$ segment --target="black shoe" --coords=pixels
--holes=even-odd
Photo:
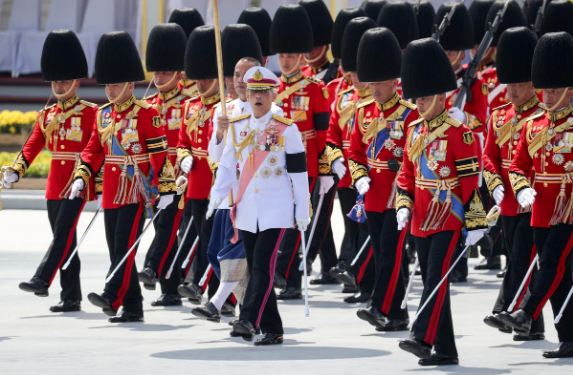
[[[344,271],[344,269],[338,266],[334,267],[333,267],[329,270],[328,275],[332,278],[336,278],[337,275],[343,273]]]
[[[532,318],[529,314],[522,309],[520,309],[515,312],[511,314],[504,312],[500,313],[499,316],[500,320],[505,324],[520,332],[518,333],[520,334],[528,336],[531,329]]]
[[[234,324],[234,323],[238,321],[240,319],[232,319],[234,320],[230,320],[228,323],[228,325],[232,327]]]
[[[233,337],[243,337],[247,335],[240,333],[233,330],[230,332],[230,336]],[[255,330],[255,334],[257,335],[261,333],[260,328],[258,328]],[[246,341],[250,341],[253,339],[249,340],[245,339]],[[236,319],[235,321],[237,321]],[[249,336],[248,334],[247,336]]]
[[[213,303],[209,302],[204,306],[197,307],[192,309],[191,313],[195,316],[208,321],[219,323],[221,319],[221,315]]]
[[[449,277],[449,281],[452,283],[456,283],[467,282],[467,276],[457,271],[452,271]]]
[[[487,258],[491,257],[491,255],[493,251],[494,246],[494,242],[492,238],[487,234],[486,234],[476,243],[477,247],[479,247],[481,255]]]
[[[427,359],[431,357],[431,346],[420,340],[414,339],[406,339],[408,340],[403,340],[399,342],[399,347],[403,350],[411,353],[422,359]]]
[[[477,265],[473,268],[476,270],[501,270],[501,260],[500,256],[494,256],[492,257],[484,258],[481,263]]]
[[[236,315],[235,308],[231,303],[227,302],[225,302],[222,306],[221,311],[221,315],[227,317],[235,317]]]
[[[233,332],[240,334],[242,338],[246,341],[252,341],[254,337],[255,332],[256,332],[252,324],[247,320],[242,319],[244,320],[239,320],[234,323],[233,326]]]
[[[48,287],[48,283],[37,277],[33,277],[30,281],[26,282],[22,282],[19,284],[19,288],[24,291],[28,292],[33,293],[37,296],[42,297],[49,297]]]
[[[376,327],[376,331],[382,332],[395,331],[407,331],[409,330],[408,326],[410,322],[409,319],[389,319],[391,320],[387,320],[383,327]]]
[[[81,301],[77,301],[63,300],[65,301],[61,301],[56,305],[52,306],[49,308],[51,312],[71,312],[80,311],[81,309]]]
[[[96,293],[92,293],[88,294],[88,300],[94,305],[103,309],[101,310],[107,315],[113,317],[117,314],[117,310],[113,309],[110,301],[106,298]]]
[[[274,279],[273,283],[275,288],[282,289],[286,288],[287,282],[286,278],[284,276],[277,272],[275,272]]]
[[[355,294],[360,292],[360,290],[358,286],[344,284],[343,288],[341,292],[341,293],[346,294]]]
[[[425,359],[420,359],[418,363],[421,366],[433,366],[454,365],[458,365],[460,360],[456,357],[452,357],[444,355],[437,353],[433,353],[429,358]]]
[[[162,294],[158,299],[152,302],[151,303],[152,306],[181,306],[182,304],[181,296],[179,295],[167,294]]]
[[[131,313],[124,310],[123,310],[120,315],[115,316],[108,319],[108,322],[113,323],[122,323],[139,322],[143,322],[144,320],[143,316],[141,315]]]
[[[422,274],[421,275],[421,270],[417,269],[414,274],[416,276],[421,276]]]
[[[278,300],[289,300],[302,299],[302,297],[301,290],[293,287],[288,287],[288,288],[281,290],[281,291],[277,297]]]
[[[558,347],[556,349],[549,351],[545,351],[542,355],[546,358],[560,358],[573,357],[573,342],[560,342]]]
[[[283,335],[281,334],[265,333],[262,338],[258,339],[254,344],[256,346],[278,345],[283,343]]]
[[[144,288],[148,290],[154,290],[156,289],[157,277],[156,272],[150,268],[149,267],[145,267],[145,268],[141,270],[142,271],[138,273],[138,277],[139,281],[143,283]]]
[[[178,287],[178,292],[180,296],[188,298],[191,303],[198,305],[200,306],[203,292],[201,288],[193,283],[189,284],[183,284]]]
[[[383,327],[387,321],[387,317],[382,314],[377,308],[371,307],[367,309],[360,309],[357,311],[357,315],[360,319],[365,321],[376,328]]]
[[[339,284],[339,283],[336,279],[332,277],[327,273],[320,273],[319,275],[310,281],[311,286],[312,285],[318,285],[335,284]]]
[[[498,278],[504,279],[503,278],[505,277],[506,271],[508,269],[505,269],[501,271],[495,276]]]
[[[350,296],[344,299],[344,302],[347,303],[362,303],[367,302],[370,298],[371,294],[369,293],[361,292],[361,293],[356,296],[357,295]]]
[[[345,284],[343,285],[357,286],[356,279],[354,275],[347,271],[344,271],[336,276],[336,280],[340,283]]]
[[[546,339],[544,333],[538,333],[530,332],[529,335],[525,335],[519,334],[516,330],[516,334],[513,337],[513,341],[535,341],[542,340]]]
[[[487,325],[493,328],[497,329],[501,332],[506,333],[512,333],[513,329],[502,322],[499,317],[499,314],[493,314],[485,317],[483,321]]]

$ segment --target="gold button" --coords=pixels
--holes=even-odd
[[[198,142],[201,143],[202,143],[202,139],[198,139]]]
[[[258,193],[258,189],[256,189],[255,188],[254,193]]]
[[[62,149],[65,149],[65,146],[63,145],[62,144],[60,148]]]
[[[516,154],[516,151],[514,150],[513,149],[512,154]]]
[[[379,173],[382,171],[380,169],[376,169],[376,172]]]
[[[258,176],[258,174],[255,174],[254,177],[257,178]]]
[[[546,183],[543,184],[545,188],[546,187],[549,185]]]
[[[65,161],[61,161],[61,165],[65,165]]]
[[[288,99],[289,97],[290,96],[286,96],[285,99]]]
[[[200,147],[198,147],[198,150],[202,150],[202,148]]]
[[[200,130],[199,129],[198,134],[202,134],[202,130]]]
[[[550,155],[550,152],[547,152],[545,153],[547,157],[548,156]]]
[[[519,143],[516,141],[514,141],[513,144],[516,145]]]
[[[546,165],[544,166],[548,166],[548,163],[547,162],[543,163]]]
[[[288,107],[288,103],[284,103],[283,105],[284,107]]]
[[[112,167],[112,171],[116,171],[116,167]]]
[[[521,119],[522,116],[518,114],[517,117],[519,119]]]

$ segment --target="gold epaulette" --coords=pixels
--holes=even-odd
[[[510,102],[505,104],[504,104],[492,109],[491,112],[493,115],[493,112],[506,107],[512,105],[512,103]]]
[[[417,109],[416,105],[406,100],[402,99],[399,100],[400,105],[406,106],[408,108],[412,110],[416,110]]]
[[[99,107],[99,109],[100,111],[105,108],[113,104],[110,102],[107,103]]]
[[[57,104],[53,104],[49,106],[44,108],[43,111],[47,111],[46,112],[51,109],[55,107],[56,105]]]
[[[348,87],[347,89],[342,91],[337,94],[339,96],[341,96],[349,92],[354,90],[355,89],[352,85],[349,89]]]
[[[273,119],[282,123],[290,126],[293,122],[293,120],[289,119],[279,115],[275,114],[273,114],[272,117]]]
[[[356,108],[359,109],[367,106],[373,103],[374,101],[375,103],[375,99],[371,99],[371,100],[366,101],[359,104],[358,104]]]
[[[83,105],[84,105],[91,108],[96,108],[98,107],[97,104],[83,100],[78,101]]]
[[[229,122],[232,123],[237,122],[248,118],[252,115],[249,113],[241,115],[240,116],[229,119]]]
[[[539,109],[527,118],[526,121],[530,121],[538,118],[545,114],[546,109],[545,108],[540,106]],[[539,110],[540,109],[542,110]]]
[[[153,94],[151,95],[150,95],[146,97],[145,97],[141,100],[144,101],[149,100],[153,98],[158,94]]]
[[[134,104],[144,109],[148,109],[151,108],[151,105],[148,103],[141,100],[136,100]]]
[[[457,128],[460,127],[463,123],[451,117],[448,117],[445,122],[452,126]]]
[[[320,84],[321,82],[321,81],[313,77],[305,77],[306,80],[312,83],[316,84]]]
[[[420,118],[412,122],[408,125],[408,127],[412,127],[424,121],[424,119],[425,118],[421,117]]]

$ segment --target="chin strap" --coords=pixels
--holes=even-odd
[[[315,58],[310,60],[305,57],[305,61],[309,64],[312,64],[319,61],[323,58],[327,51],[328,45],[326,45],[322,47],[322,50],[320,54]]]
[[[126,82],[123,87],[121,91],[116,97],[115,99],[109,99],[109,95],[108,98],[109,102],[116,105],[118,98],[122,97],[125,92],[127,89],[128,83]]]
[[[429,108],[425,112],[421,113],[419,113],[421,117],[427,120],[426,115],[427,115],[432,111],[435,106],[437,99],[438,95],[434,95],[433,98],[432,102]]]
[[[77,81],[75,78],[72,82],[71,87],[63,94],[58,94],[53,90],[53,86],[52,88],[52,92],[55,97],[59,100],[63,100],[68,98],[71,92],[72,93],[74,89],[75,91],[75,84]]]
[[[176,70],[173,74],[172,78],[166,83],[162,85],[157,84],[155,81],[155,75],[154,73],[153,82],[158,90],[163,91],[164,89],[172,84],[176,78],[178,73]],[[148,88],[149,90],[149,87]]]
[[[293,69],[287,72],[285,72],[282,68],[280,69],[283,75],[287,76],[287,77],[291,75],[300,69],[300,61],[302,57],[302,54],[299,54],[298,57],[297,61],[294,66]]]

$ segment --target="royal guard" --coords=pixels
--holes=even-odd
[[[365,11],[367,17],[371,18],[372,20],[376,22],[381,9],[389,2],[385,0],[364,0],[360,6],[360,10],[361,9]]]
[[[245,114],[231,119],[227,142],[217,172],[216,180],[211,193],[208,215],[212,215],[214,211],[230,193],[239,174],[239,185],[232,209],[234,226],[241,234],[250,272],[250,277],[239,318],[232,328],[247,341],[253,340],[256,330],[259,326],[264,336],[255,342],[256,346],[282,344],[284,331],[273,286],[273,277],[281,239],[287,230],[297,224],[298,230],[305,231],[309,223],[309,192],[305,148],[297,126],[293,121],[273,113],[271,109],[274,96],[274,89],[280,81],[270,70],[260,67],[253,67],[245,74],[250,108]]]
[[[327,55],[331,41],[333,25],[332,17],[325,3],[321,0],[301,0],[299,3],[306,11],[311,22],[313,33],[313,48],[311,52],[304,54],[304,60],[308,64],[301,69],[305,76],[312,77],[323,82],[326,85],[334,79],[339,77],[339,63],[336,59],[332,62],[329,61]]]
[[[74,256],[66,270],[61,268],[77,245],[76,226],[86,201],[95,199],[93,179],[89,181],[90,188],[82,196],[72,200],[63,199],[69,187],[74,168],[80,153],[86,146],[89,140],[95,123],[96,105],[79,99],[76,92],[80,84],[79,80],[88,76],[86,57],[77,36],[71,30],[58,30],[49,33],[44,43],[41,59],[42,78],[51,83],[53,95],[58,99],[57,103],[41,111],[30,136],[12,166],[3,168],[4,175],[2,181],[3,185],[10,188],[12,183],[17,183],[24,175],[36,157],[44,147],[52,152],[52,160],[47,182],[46,193],[48,216],[54,237],[32,280],[19,284],[21,290],[43,297],[48,297],[49,289],[59,269],[62,289],[60,303],[49,308],[53,312],[79,311],[81,307],[80,266],[79,256]]]
[[[331,174],[327,157],[318,158],[325,151],[329,117],[328,92],[321,82],[313,78],[304,76],[300,69],[300,61],[304,53],[309,53],[313,47],[313,36],[311,24],[306,11],[299,5],[290,4],[279,7],[273,20],[270,40],[271,50],[279,55],[279,63],[282,73],[275,103],[283,109],[284,116],[294,121],[302,135],[306,153],[307,168],[311,194],[316,189],[324,195],[334,184],[334,178]],[[284,289],[278,299],[301,299],[301,274],[299,270],[300,259],[297,251],[300,244],[300,234],[298,230],[291,229],[285,233],[277,265],[276,285]],[[309,245],[308,253],[316,253],[317,241]],[[326,233],[326,227],[317,226],[316,233]],[[317,202],[313,202],[313,207],[317,208]],[[324,214],[329,211],[325,207]],[[318,176],[322,176],[319,183]]]
[[[168,22],[178,24],[184,30],[187,40],[194,29],[198,27],[205,25],[204,21],[200,13],[195,8],[181,8],[173,10],[170,16]],[[182,72],[182,76],[179,85],[181,92],[188,97],[196,97],[198,94],[196,84],[194,80],[188,78],[184,72]],[[184,215],[182,226],[186,223],[183,222],[190,220],[188,215]],[[185,213],[187,213],[186,209]]]
[[[418,27],[419,38],[424,38],[431,37],[434,31],[434,23],[435,11],[434,7],[430,1],[418,3],[416,10],[416,16]]]
[[[154,72],[153,82],[158,90],[157,94],[145,99],[147,103],[157,110],[161,118],[161,125],[167,137],[169,159],[174,168],[175,175],[179,175],[179,170],[176,147],[179,139],[179,132],[183,115],[183,108],[189,98],[182,93],[178,84],[181,78],[181,72],[184,68],[184,56],[187,39],[181,27],[176,24],[169,23],[155,26],[149,35],[146,53],[146,67],[149,72]],[[172,273],[169,279],[165,278],[178,248],[177,235],[186,199],[181,195],[176,195],[173,203],[159,213],[158,219],[154,222],[155,232],[155,237],[147,253],[144,267],[139,274],[139,280],[147,290],[155,290],[158,278],[161,286],[161,296],[150,304],[154,306],[176,306],[181,305],[181,299],[177,291],[181,277],[179,270],[183,257],[178,257],[175,268],[177,271]]]
[[[402,79],[405,96],[414,98],[421,117],[406,129],[408,135],[401,168],[397,178],[397,191],[396,204],[398,228],[403,230],[410,221],[410,230],[414,237],[424,286],[416,321],[412,325],[410,339],[401,341],[400,348],[421,358],[419,364],[423,366],[458,364],[458,354],[456,349],[450,303],[449,282],[446,274],[450,269],[460,243],[474,244],[482,237],[487,225],[486,215],[478,190],[479,167],[477,142],[471,128],[450,116],[446,108],[446,93],[456,89],[456,79],[449,58],[438,42],[430,38],[413,41],[406,49],[402,68]]]
[[[543,35],[552,32],[566,32],[573,35],[573,24],[571,20],[573,16],[573,4],[571,1],[561,0],[555,0],[547,3],[540,26],[539,35]]]
[[[237,24],[245,24],[250,26],[255,31],[263,56],[263,66],[266,66],[269,56],[273,55],[270,49],[270,31],[272,20],[266,9],[254,7],[243,9],[237,21]]]
[[[97,84],[105,85],[106,94],[110,103],[100,108],[96,117],[97,126],[87,146],[82,153],[74,175],[74,182],[69,196],[71,200],[88,189],[90,178],[103,166],[104,171],[102,205],[111,263],[109,274],[110,280],[106,283],[102,294],[91,293],[87,296],[91,303],[101,308],[112,323],[137,322],[143,321],[142,297],[135,263],[136,247],[132,249],[142,230],[146,214],[152,214],[154,202],[158,210],[165,210],[173,201],[176,190],[173,167],[169,159],[167,141],[158,111],[146,102],[137,100],[133,94],[134,82],[144,80],[144,73],[136,46],[129,35],[124,31],[106,33],[100,39],[97,50],[95,68]],[[123,306],[122,313],[116,316],[119,306]]]
[[[484,166],[483,174],[489,191],[501,209],[501,218],[503,223],[505,244],[508,251],[508,265],[499,294],[493,309],[493,313],[484,319],[485,323],[503,332],[511,333],[512,329],[499,321],[498,313],[508,311],[522,281],[525,277],[532,259],[536,256],[534,244],[533,231],[530,226],[531,216],[530,209],[524,209],[519,205],[511,188],[509,169],[528,118],[543,113],[543,107],[536,94],[531,79],[531,65],[537,41],[537,35],[527,27],[510,28],[500,36],[495,60],[499,82],[507,86],[507,94],[510,99],[509,103],[493,110],[489,121],[485,151],[483,156]],[[544,326],[542,313],[540,314],[528,336],[516,331],[514,341],[544,340]],[[526,284],[519,298],[523,299],[527,288]]]
[[[180,295],[189,298],[192,303],[200,304],[204,292],[209,287],[209,298],[215,294],[219,281],[216,277],[211,277],[213,269],[208,269],[209,264],[207,253],[214,219],[207,220],[205,216],[209,202],[209,192],[214,178],[208,156],[208,146],[212,135],[213,125],[213,114],[216,106],[220,101],[215,43],[215,32],[213,26],[202,26],[195,29],[189,37],[185,53],[185,71],[188,78],[196,80],[199,96],[191,99],[184,106],[178,146],[178,160],[182,172],[187,175],[188,183],[186,194],[191,210],[194,225],[199,237],[199,242],[190,262],[195,261],[193,268],[194,273],[192,280],[188,283],[180,285],[178,290]],[[199,284],[207,271],[207,277],[201,288]]]
[[[358,51],[357,70],[360,82],[369,82],[369,87],[374,99],[358,106],[355,116],[355,124],[352,130],[349,154],[349,163],[353,186],[364,200],[364,208],[372,244],[376,269],[375,285],[370,300],[370,307],[358,310],[357,316],[382,331],[394,331],[407,330],[409,322],[407,308],[400,308],[406,292],[402,264],[404,244],[407,229],[398,230],[396,224],[395,198],[396,194],[396,176],[402,162],[408,126],[419,117],[415,106],[401,98],[396,91],[401,72],[402,58],[402,48],[394,35],[388,28],[377,28],[367,31],[362,37]]]
[[[509,179],[519,205],[523,208],[532,207],[531,224],[535,246],[539,256],[539,270],[530,284],[528,300],[514,312],[503,312],[498,315],[502,322],[524,335],[532,333],[532,321],[538,319],[546,303],[550,302],[555,316],[562,310],[563,315],[555,326],[560,344],[556,349],[543,352],[545,358],[573,357],[573,304],[564,305],[568,294],[573,286],[570,255],[572,250],[573,232],[572,199],[571,194],[573,163],[571,151],[573,140],[573,109],[570,103],[573,98],[573,73],[569,67],[573,58],[573,37],[566,32],[547,33],[540,38],[534,53],[531,76],[535,89],[543,89],[543,101],[547,111],[540,111],[527,118],[517,146],[515,155],[509,168]]]

